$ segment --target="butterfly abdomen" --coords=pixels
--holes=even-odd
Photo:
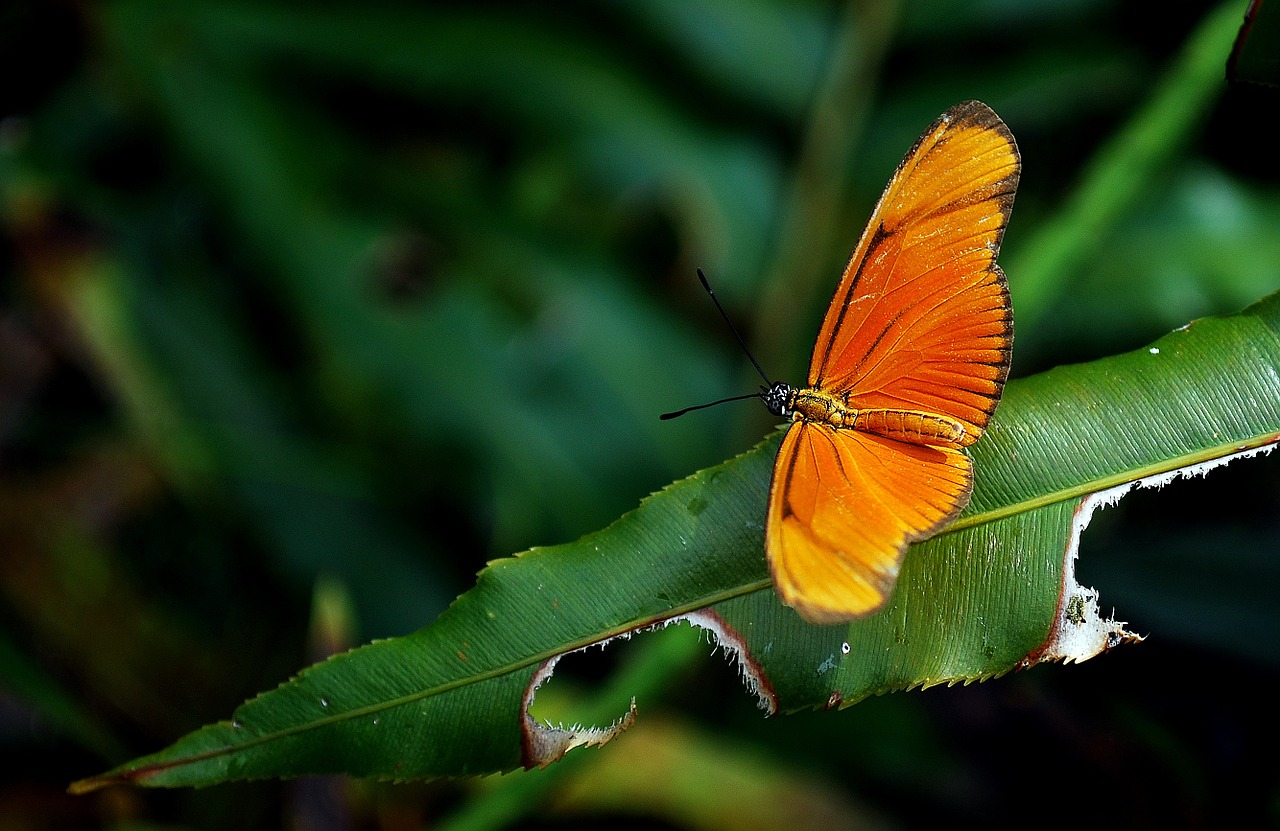
[[[964,426],[954,419],[928,412],[891,409],[865,409],[858,412],[853,426],[857,429],[889,438],[917,444],[955,448],[961,447],[965,432]]]
[[[850,428],[913,444],[957,448],[961,446],[965,433],[965,427],[955,419],[929,412],[901,409],[880,408],[859,410],[849,407],[842,398],[817,388],[807,388],[794,391],[787,408],[793,419],[825,423],[836,428]]]

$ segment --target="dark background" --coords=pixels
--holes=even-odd
[[[412,631],[430,622],[490,559],[597,530],[662,485],[748,448],[772,423],[762,408],[744,403],[660,424],[658,412],[753,389],[757,380],[692,275],[703,266],[766,368],[777,377],[800,378],[817,323],[846,255],[896,161],[938,112],[967,97],[992,104],[1018,137],[1025,169],[1004,252],[1018,323],[1013,376],[1138,347],[1197,316],[1232,313],[1280,286],[1280,187],[1274,90],[1218,85],[1202,104],[1185,91],[1195,116],[1123,208],[1055,273],[1037,268],[1036,242],[1125,125],[1161,90],[1186,41],[1214,8],[1200,3],[833,3],[816,2],[395,3],[66,2],[7,2],[0,12],[0,828],[424,828],[483,797],[492,782],[394,786],[360,782],[263,783],[171,792],[115,790],[75,799],[66,783],[167,744],[333,649]],[[979,685],[878,697],[843,711],[763,719],[719,656],[673,679],[662,701],[642,702],[638,725],[538,808],[521,827],[578,828],[597,822],[678,828],[764,827],[780,815],[791,828],[1003,824],[1198,828],[1231,816],[1274,826],[1280,814],[1274,692],[1280,658],[1277,461],[1259,458],[1126,500],[1095,517],[1081,551],[1079,578],[1148,641],[1080,666],[1042,667]],[[626,645],[565,662],[563,688],[599,684]]]

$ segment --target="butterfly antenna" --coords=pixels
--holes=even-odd
[[[712,300],[735,337],[742,349],[765,382],[767,387],[773,387],[774,385],[750,351],[745,342],[716,296],[701,268],[697,268],[697,275],[704,289]],[[691,406],[677,411],[660,414],[660,420],[667,420],[675,418],[689,412],[706,408],[729,402],[754,398],[762,398],[766,388],[762,387],[762,392],[738,395],[702,404]]]
[[[687,407],[677,411],[665,413],[660,415],[660,420],[667,420],[672,419],[692,411],[706,408],[733,401],[744,400],[750,398],[760,398],[760,393],[750,393],[726,398],[715,401]]]
[[[710,297],[740,345],[742,349],[765,382],[767,386],[772,386],[772,382],[764,371],[747,346],[744,340],[734,325],[731,319],[719,301],[702,269],[700,267],[696,269],[697,275],[704,289]]]

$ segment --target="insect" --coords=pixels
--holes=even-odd
[[[974,464],[964,450],[981,436],[999,401],[1011,362],[1012,312],[1006,279],[996,260],[1019,180],[1020,157],[1012,134],[993,110],[978,101],[965,102],[948,109],[924,132],[894,172],[847,264],[816,339],[805,387],[771,381],[752,357],[766,383],[759,392],[725,401],[758,396],[774,415],[791,420],[774,464],[765,525],[765,545],[774,585],[781,599],[811,623],[833,625],[879,610],[893,590],[907,545],[936,534],[956,518],[972,496]],[[721,307],[701,273],[704,287]]]

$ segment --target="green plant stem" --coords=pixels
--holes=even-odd
[[[777,314],[778,308],[810,308],[818,300],[817,293],[826,293],[830,277],[827,261],[814,253],[831,250],[844,217],[848,168],[859,147],[879,70],[895,31],[900,7],[899,0],[857,0],[846,5],[831,48],[826,70],[815,92],[787,202],[781,216],[775,255],[766,270],[757,311],[756,341],[760,353],[787,372],[801,365],[803,340],[795,338],[791,318]]]
[[[1108,232],[1131,206],[1150,191],[1152,181],[1187,142],[1225,84],[1225,62],[1242,19],[1243,3],[1225,2],[1205,18],[1183,48],[1149,101],[1124,127],[1103,144],[1083,173],[1079,184],[1056,215],[1041,225],[1035,233],[1001,262],[1010,278],[1019,327],[1033,328],[1068,290],[1071,278],[1093,253],[1103,249]]]

